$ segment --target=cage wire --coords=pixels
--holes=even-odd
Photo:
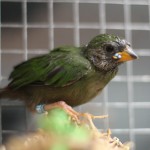
[[[132,149],[140,150],[142,149],[149,150],[150,142],[150,96],[149,92],[150,86],[150,50],[150,0],[1,0],[1,38],[0,61],[0,79],[1,87],[4,87],[8,82],[8,76],[14,65],[22,61],[38,55],[44,54],[55,47],[62,45],[73,45],[77,46],[87,44],[90,39],[96,35],[102,33],[106,33],[115,34],[119,36],[124,37],[129,41],[136,52],[140,57],[140,59],[136,61],[127,63],[121,66],[118,74],[105,89],[102,94],[98,96],[92,101],[76,108],[79,111],[92,113],[94,115],[109,114],[109,118],[104,120],[96,120],[94,121],[97,127],[101,129],[106,129],[111,128],[113,135],[121,139],[121,141],[133,141],[136,146]],[[2,100],[4,101],[0,101],[0,143],[7,141],[8,137],[14,134],[20,134],[34,129],[34,117],[29,113],[21,102],[16,100],[17,101]]]

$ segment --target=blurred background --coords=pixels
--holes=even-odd
[[[77,46],[87,44],[92,37],[101,33],[115,34],[128,40],[141,59],[127,63],[121,66],[118,74],[105,89],[101,95],[97,97],[92,101],[88,103],[76,108],[77,111],[88,112],[97,115],[109,114],[109,118],[104,120],[95,120],[94,122],[99,129],[106,129],[111,128],[113,135],[119,138],[122,142],[133,141],[136,146],[132,150],[149,150],[150,144],[150,0],[1,0],[1,38],[0,61],[0,87],[4,87],[8,82],[7,78],[12,70],[13,66],[32,57],[47,53],[47,52],[55,47],[62,45],[73,45]],[[23,102],[4,100],[0,102],[0,142],[6,142],[9,136],[16,134],[21,134],[35,129],[34,123],[35,117],[25,109]]]

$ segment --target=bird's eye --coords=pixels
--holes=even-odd
[[[111,45],[107,45],[106,47],[106,51],[110,53],[114,51],[114,47]]]

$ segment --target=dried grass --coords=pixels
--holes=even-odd
[[[55,113],[56,114],[50,112],[48,118],[47,116],[43,116],[39,126],[41,128],[36,131],[22,136],[20,136],[12,137],[5,145],[0,147],[0,150],[130,150],[130,143],[122,144],[117,138],[113,138],[112,139],[110,130],[109,130],[105,133],[100,132],[95,128],[91,128],[91,126],[88,121],[86,121],[82,119],[80,119],[81,122],[77,124],[75,120],[70,119],[70,116],[65,117],[63,118],[62,112]],[[61,117],[60,118],[60,113],[61,113]]]

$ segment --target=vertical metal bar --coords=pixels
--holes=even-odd
[[[131,77],[131,76],[133,72],[132,66],[132,62],[128,62],[130,63],[127,63],[127,79],[128,95],[128,103],[129,119],[129,136],[131,141],[134,142],[135,142],[134,131],[133,133],[134,125],[134,114],[133,99],[133,83]],[[130,26],[131,15],[129,2],[128,0],[124,0],[124,8],[125,24],[125,31],[126,39],[130,41],[132,44],[132,34],[130,28],[131,24]]]
[[[99,17],[100,31],[101,35],[102,33],[106,33],[106,11],[105,4],[105,0],[99,0]]]
[[[76,0],[74,3],[73,11],[74,25],[74,42],[76,46],[80,46],[80,36],[79,21],[79,0]]]
[[[2,143],[2,110],[1,109],[2,109],[2,106],[1,106],[1,101],[0,101],[0,144]],[[2,58],[2,50],[1,50],[1,40],[0,40],[0,84],[2,80],[2,69],[1,68],[2,67],[1,64],[2,64],[2,59],[1,59]],[[0,39],[2,39],[2,36],[1,36],[1,21],[0,21]],[[1,12],[0,12],[1,13]],[[1,15],[1,14],[0,15]]]
[[[27,39],[27,0],[24,0],[22,4],[22,10],[23,14],[22,12],[23,16],[22,15],[23,19],[23,39],[24,53],[24,59],[27,60],[28,59],[28,55],[27,44],[28,46]],[[27,109],[25,110],[26,122],[26,130],[30,129],[29,128],[29,113]]]
[[[2,70],[1,70],[1,67],[2,67],[1,64],[2,64],[2,60],[1,57],[3,57],[1,56],[2,55],[2,50],[1,50],[2,47],[1,47],[2,45],[1,45],[1,40],[0,40],[0,84],[2,80]],[[1,36],[1,27],[3,26],[1,25],[1,21],[0,21],[0,37],[2,39],[2,36]],[[1,12],[0,12],[1,13]],[[1,14],[0,15],[1,15]]]
[[[49,12],[48,16],[49,30],[49,49],[51,49],[51,51],[54,47],[54,18],[53,20],[54,17],[53,8],[54,10],[53,6],[54,6],[53,2],[54,4],[53,0],[49,0],[48,3],[49,1],[48,6],[48,14]]]
[[[24,57],[26,61],[28,57],[27,43],[28,45],[27,40],[27,0],[24,0],[22,4],[23,19],[23,42],[24,46],[23,44],[24,48]]]

